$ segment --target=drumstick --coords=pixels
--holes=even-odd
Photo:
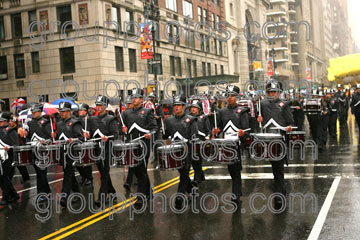
[[[15,148],[12,146],[7,147],[10,149],[11,148]],[[0,148],[0,150],[5,150],[5,148]]]
[[[163,133],[165,136],[165,131],[163,118],[161,118],[161,121]]]
[[[121,113],[119,112],[120,119],[123,126],[125,126]]]
[[[85,131],[83,132],[87,132],[87,124],[88,116],[85,116]],[[84,139],[85,143],[87,140],[86,136]]]
[[[215,128],[217,128],[217,122],[216,115],[216,111],[214,111],[214,118],[215,124]]]
[[[130,141],[131,142],[132,142],[136,141],[145,137],[145,135],[142,136],[137,138]],[[152,133],[148,133],[151,135],[155,133],[156,132],[150,132]]]
[[[52,117],[50,115],[50,121],[51,129],[51,133],[54,133],[53,125],[52,121]],[[53,142],[55,142],[55,138],[53,136]]]
[[[98,138],[91,139],[88,141],[95,141],[102,140],[102,137]],[[112,138],[115,136],[112,135],[110,136],[104,136],[108,138]]]
[[[286,127],[270,127],[270,129],[277,130],[279,129],[282,130],[286,129]],[[297,129],[299,127],[290,127],[293,129]]]
[[[259,98],[259,116],[261,116],[261,95]],[[262,133],[262,122],[259,122],[260,130]]]
[[[233,136],[239,134],[235,132],[235,133],[228,134],[228,135]],[[245,132],[249,131],[252,129],[250,128],[243,130]]]

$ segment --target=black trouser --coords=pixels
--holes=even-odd
[[[183,167],[179,169],[178,170],[178,171],[180,175],[180,180],[178,188],[178,193],[181,193],[186,194],[186,192],[190,194],[191,192],[191,187],[192,189],[191,183],[190,176],[189,178],[190,165],[188,160],[185,160],[185,163]]]
[[[196,160],[193,159],[191,162],[192,166],[194,170],[194,181],[199,182],[201,182],[204,176],[204,174],[202,168],[202,163],[203,161],[201,156],[198,156],[198,159]]]
[[[98,160],[96,164],[101,176],[101,185],[99,191],[99,200],[101,199],[101,195],[103,194],[107,195],[107,194],[111,193],[115,194],[116,192],[112,184],[111,178],[110,175],[110,161],[109,144],[110,143],[106,142],[104,151],[105,151],[105,159],[103,160]],[[99,148],[95,151],[99,153]]]
[[[327,114],[322,116],[321,119],[322,124],[321,125],[321,144],[320,142],[321,147],[324,147],[326,145],[327,139],[327,131],[329,123],[330,115],[330,113]]]
[[[76,166],[77,170],[82,178],[90,180],[93,180],[92,171],[92,166],[90,165],[88,166]]]
[[[357,124],[360,132],[360,112],[358,113],[353,114],[355,115],[355,119],[357,123]],[[360,133],[359,136],[360,138]]]
[[[313,139],[317,144],[321,144],[322,138],[322,126],[320,114],[311,114],[313,115],[308,115],[308,118],[310,129],[311,134]]]
[[[133,167],[129,167],[128,170],[128,174],[126,179],[126,183],[130,186],[132,185],[133,177],[135,173],[135,168]]]
[[[63,168],[64,176],[63,180],[62,193],[65,193],[67,196],[67,198],[70,194],[72,189],[73,192],[79,192],[79,186],[75,176],[75,170],[73,164],[73,160],[69,159],[71,158],[66,158],[66,164],[63,164]]]
[[[294,121],[295,123],[296,128],[297,126],[297,131],[303,131],[304,127],[304,114],[302,113],[303,114],[299,113],[294,113],[296,114],[293,114]]]
[[[338,115],[336,111],[331,111],[329,117],[328,125],[329,133],[330,137],[335,138],[336,138],[337,133],[336,132],[336,127]]]
[[[242,189],[241,170],[242,168],[241,161],[236,162],[236,163],[228,165],[228,170],[230,175],[232,179],[232,193],[235,194],[236,198],[239,199],[242,195]],[[241,156],[242,155],[238,156],[241,157]]]
[[[274,192],[283,194],[285,197],[286,193],[286,190],[284,176],[284,162],[285,158],[279,161],[270,161],[272,168],[274,179]]]
[[[26,166],[17,166],[17,167],[19,171],[22,176],[23,181],[26,181],[30,179],[30,177],[27,170]],[[12,168],[12,170],[10,174],[10,179],[12,180],[13,177],[15,173],[15,168]]]
[[[142,163],[135,167],[134,168],[134,173],[138,181],[138,185],[137,192],[140,193],[144,194],[145,196],[150,197],[150,187],[151,189],[149,177],[147,171],[147,167],[149,159],[151,149],[150,148],[150,144],[149,140],[143,140],[145,141],[141,141],[146,145],[147,152],[143,155],[145,155],[145,157],[142,162]]]
[[[51,193],[51,192],[48,181],[47,176],[47,168],[40,168],[35,164],[33,164],[36,173],[37,185],[37,192],[38,194],[42,193],[46,193],[47,194]]]
[[[347,115],[348,117],[347,110],[344,108],[343,108],[339,110],[339,122],[341,127],[345,126],[347,123]]]
[[[2,188],[3,194],[3,200],[7,201],[8,200],[12,198],[16,198],[18,195],[11,181],[11,173],[13,170],[12,163],[9,159],[1,163],[3,172],[0,176],[0,187]]]

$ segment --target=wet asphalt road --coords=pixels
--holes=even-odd
[[[244,160],[242,173],[243,195],[241,208],[233,213],[226,213],[225,210],[231,210],[231,206],[221,199],[224,193],[231,192],[231,181],[226,166],[206,164],[205,173],[207,180],[199,186],[197,201],[189,202],[189,208],[181,214],[175,214],[168,201],[177,190],[177,181],[171,180],[178,176],[177,171],[158,172],[149,165],[149,174],[151,182],[157,192],[166,195],[165,214],[162,208],[164,204],[160,197],[155,198],[153,210],[149,207],[142,214],[135,214],[131,205],[121,210],[120,200],[110,215],[108,210],[94,214],[89,211],[89,199],[87,199],[85,209],[76,213],[56,206],[56,202],[52,201],[48,220],[42,222],[37,219],[36,215],[44,218],[48,212],[39,213],[34,207],[33,201],[36,194],[35,175],[31,175],[31,180],[24,185],[20,183],[21,177],[17,174],[14,180],[15,186],[21,196],[20,202],[0,208],[0,239],[135,239],[283,239],[307,239],[312,231],[317,228],[320,232],[319,239],[359,239],[360,231],[358,224],[360,204],[360,166],[358,144],[358,131],[353,118],[349,118],[348,127],[342,129],[338,128],[338,139],[329,141],[325,151],[319,154],[318,160],[312,161],[308,151],[305,160],[300,160],[298,155],[286,166],[287,207],[280,213],[273,213],[270,199],[272,192],[272,167],[264,161]],[[49,172],[49,181],[53,194],[61,193],[62,177],[61,167],[53,167]],[[123,168],[113,168],[111,172],[113,183],[117,193],[129,197],[123,187],[125,172]],[[81,191],[87,198],[89,194],[98,192],[100,177],[94,166],[94,188],[84,186]],[[323,211],[326,207],[325,201],[336,179],[340,179],[339,184],[330,200],[331,205],[328,211]],[[290,204],[290,194],[308,194],[302,210],[300,199],[296,199]],[[318,228],[313,225],[324,217],[324,223]],[[200,199],[204,196],[202,207],[201,211]],[[30,174],[34,172],[32,167],[28,167]],[[77,209],[82,206],[74,204]],[[131,221],[131,214],[135,215]],[[136,185],[131,190],[135,191]],[[262,213],[256,212],[262,209]],[[216,194],[211,196],[207,193]]]

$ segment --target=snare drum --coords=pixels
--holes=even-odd
[[[157,151],[159,162],[159,166],[160,170],[173,170],[182,168],[185,164],[185,162],[186,156],[184,155],[185,151],[184,150],[184,146],[180,144],[170,144],[172,145],[167,145],[158,147]]]
[[[215,153],[213,158],[208,158],[208,161],[216,163],[225,164],[233,164],[239,161],[240,160],[239,151],[238,137],[234,137],[229,137],[222,139],[213,139],[214,149]]]
[[[290,141],[292,141],[294,145],[294,142],[298,140],[302,142],[303,145],[305,141],[305,131],[292,131],[286,134],[286,141],[289,147],[290,143]],[[296,143],[295,148],[299,148],[299,145],[297,144]]]
[[[199,157],[203,157],[201,158],[206,159],[212,156],[214,149],[213,145],[209,142],[211,141],[199,141],[195,143],[195,154]]]
[[[250,148],[251,158],[258,160],[260,159],[271,160],[279,157],[285,153],[286,155],[286,145],[282,145],[279,141],[283,141],[284,140],[282,135],[281,134],[271,133],[255,133],[251,134],[254,138],[254,140]],[[282,148],[285,146],[285,149]]]
[[[97,145],[97,143],[93,142],[85,142],[74,146],[74,153],[75,157],[74,161],[77,166],[85,166],[92,165],[96,163],[97,162],[92,159],[92,155],[93,157],[95,153],[95,149]],[[82,156],[81,160],[79,157],[81,157]]]
[[[18,166],[22,166],[31,165],[33,162],[33,157],[32,146],[30,145],[25,145],[21,146],[14,146],[14,165]]]
[[[38,151],[40,158],[37,160],[40,161],[40,165],[46,165],[46,167],[60,164],[60,160],[63,159],[63,153],[61,150],[61,145],[57,145],[56,144],[52,145],[41,145],[38,147],[36,147],[35,151]]]
[[[308,114],[319,114],[321,111],[321,100],[319,99],[308,99],[304,101],[304,111]]]
[[[116,163],[117,166],[135,167],[139,165],[142,161],[144,159],[140,159],[142,152],[140,148],[140,143],[136,142],[132,142],[128,143],[114,141],[113,144],[113,154],[115,155]]]

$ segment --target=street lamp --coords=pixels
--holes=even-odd
[[[156,28],[160,19],[160,13],[158,4],[158,0],[146,0],[144,10],[145,22],[147,22],[147,18],[152,21],[152,31],[151,29],[153,44],[153,51],[152,68],[152,72],[154,76],[155,89],[154,90],[156,98],[158,96],[158,92],[157,85],[158,85],[157,78],[157,71],[156,67],[158,63],[157,64],[156,53],[156,44],[157,42],[156,37],[156,33],[157,29]]]

